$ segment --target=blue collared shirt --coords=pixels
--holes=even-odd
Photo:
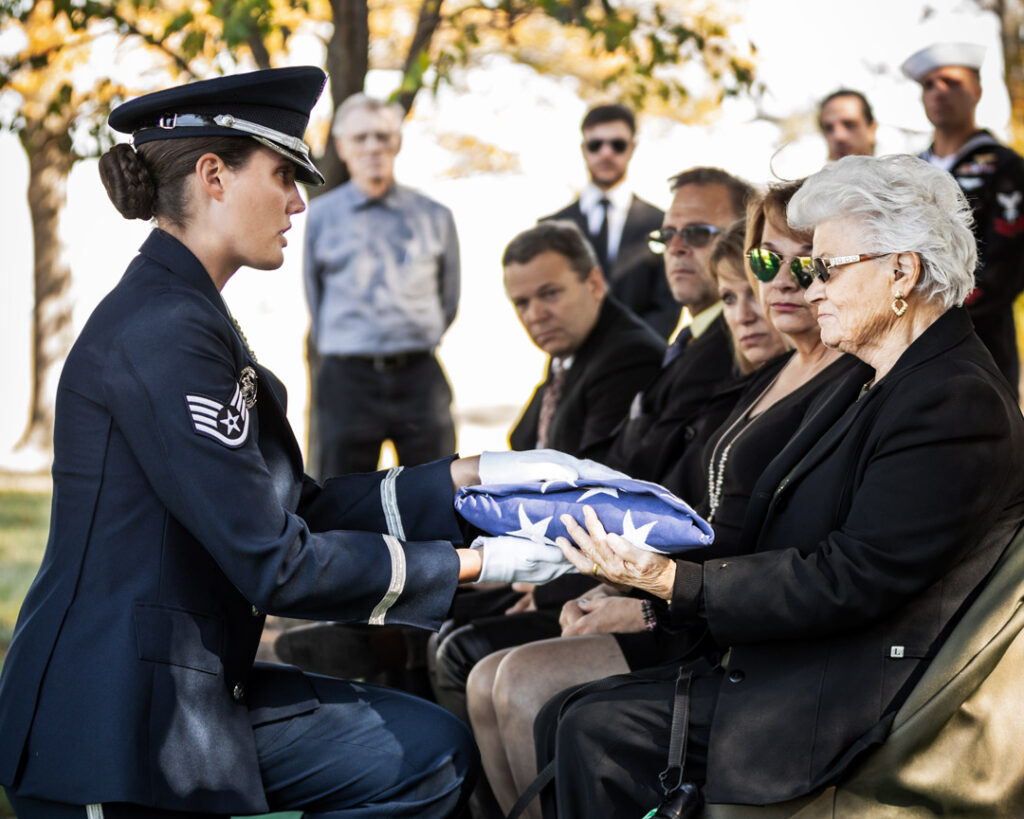
[[[448,208],[411,189],[394,184],[381,199],[371,200],[352,181],[311,201],[306,229],[304,271],[314,342],[320,355],[371,355],[433,350],[456,315],[460,286],[459,249],[453,216]]]

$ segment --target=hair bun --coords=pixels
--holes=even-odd
[[[101,156],[99,164],[100,177],[110,199],[117,209],[125,218],[147,220],[152,219],[156,193],[155,182],[143,160],[130,145],[123,143],[114,146]]]

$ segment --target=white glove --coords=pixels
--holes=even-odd
[[[609,480],[618,479],[629,479],[629,476],[595,461],[587,459],[577,459],[574,465],[580,479],[604,482]]]
[[[544,584],[564,574],[578,570],[564,556],[558,546],[536,543],[524,538],[509,536],[479,536],[472,542],[471,547],[482,549],[482,568],[477,582],[494,582],[505,583],[520,581]]]
[[[480,454],[478,468],[481,485],[488,485],[548,481],[573,481],[579,476],[575,464],[579,463],[578,459],[559,451],[546,449],[522,451],[492,452],[485,451]]]

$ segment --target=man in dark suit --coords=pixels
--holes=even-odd
[[[503,256],[505,290],[531,340],[550,356],[546,377],[537,388],[510,436],[510,447],[518,450],[546,447],[572,453],[608,435],[627,413],[631,396],[657,373],[664,354],[665,342],[609,293],[593,251],[577,227],[569,221],[544,222],[512,239]]]
[[[686,307],[693,319],[670,346],[659,374],[634,399],[628,418],[607,438],[588,444],[579,454],[604,462],[637,478],[664,483],[693,434],[692,421],[711,395],[733,376],[733,354],[716,289],[706,269],[714,237],[735,220],[743,218],[751,187],[719,168],[695,167],[672,178],[673,201],[656,240],[651,241],[653,248],[664,255],[665,278],[677,303]]]
[[[573,454],[595,441],[608,437],[628,410],[632,396],[658,372],[666,346],[658,335],[610,295],[592,248],[578,228],[570,221],[545,221],[513,238],[502,257],[505,290],[532,341],[550,356],[545,379],[538,386],[509,437],[511,449],[553,448]],[[474,664],[495,650],[559,635],[558,615],[564,602],[596,584],[595,579],[574,574],[537,588],[516,602],[518,595],[507,588],[459,591],[449,621],[440,631],[431,655],[433,683],[438,702],[466,719],[465,683]],[[514,616],[504,616],[509,605],[514,605]]]
[[[621,104],[596,106],[585,115],[581,127],[583,138],[582,149],[590,180],[577,200],[564,209],[541,220],[567,219],[576,223],[594,246],[598,261],[614,295],[663,337],[668,339],[678,322],[680,310],[665,282],[660,261],[647,246],[648,233],[661,227],[663,211],[633,195],[625,179],[629,163],[635,148],[635,119],[633,113]]]

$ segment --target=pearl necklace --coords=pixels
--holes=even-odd
[[[779,377],[780,372],[766,386],[753,402],[748,405],[747,410],[733,421],[716,443],[713,449],[708,468],[708,488],[709,510],[706,520],[711,523],[720,504],[724,481],[725,470],[730,452],[732,447],[739,438],[763,413],[751,417],[750,412],[773,386]],[[747,422],[735,433],[718,456],[718,449],[733,430],[744,418]],[[718,461],[716,470],[716,455]]]

